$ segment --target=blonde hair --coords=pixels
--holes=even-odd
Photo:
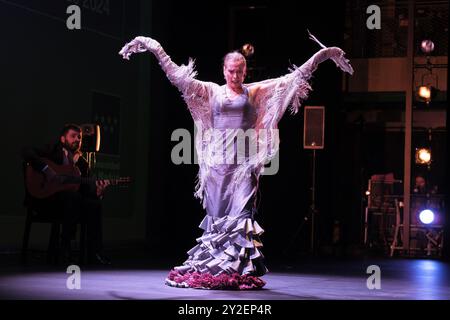
[[[240,53],[238,51],[234,51],[225,55],[225,56],[223,59],[223,67],[229,61],[239,61],[243,63],[246,68],[246,60],[244,56]]]

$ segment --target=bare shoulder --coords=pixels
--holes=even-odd
[[[257,82],[246,84],[247,87],[249,91],[257,92],[269,88],[275,84],[276,84],[279,79],[280,78],[276,78],[272,79],[269,79]]]
[[[244,85],[248,91],[249,96],[255,96],[257,94],[261,87],[261,83],[259,82],[255,83],[244,84]]]
[[[244,84],[245,89],[246,88],[248,95],[249,100],[251,104],[253,104],[257,105],[258,97],[260,96],[261,90],[261,84],[259,83],[253,83],[249,84]]]

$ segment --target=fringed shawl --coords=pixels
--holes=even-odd
[[[277,153],[279,146],[278,123],[289,106],[291,113],[296,114],[301,104],[307,97],[311,88],[308,81],[320,62],[332,57],[326,47],[318,52],[300,67],[293,66],[289,73],[281,77],[250,84],[244,84],[254,95],[250,97],[250,101],[255,107],[257,111],[257,119],[255,125],[256,134],[250,143],[257,143],[259,152],[248,157],[235,171],[232,185],[228,187],[227,192],[233,192],[235,186],[240,184],[244,178],[253,173],[258,177],[264,171],[264,165],[270,161]],[[220,85],[210,82],[197,81],[194,61],[190,59],[188,65],[177,66],[165,52],[161,46],[153,52],[158,59],[162,68],[173,85],[177,87],[181,93],[194,120],[196,128],[195,144],[199,162],[199,170],[197,184],[195,190],[195,196],[203,201],[204,205],[205,182],[208,176],[210,167],[214,165],[211,161],[211,151],[218,146],[211,146],[211,136],[207,131],[212,128],[212,122],[210,100],[216,90],[220,89]]]

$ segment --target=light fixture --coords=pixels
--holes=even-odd
[[[433,64],[431,61],[430,53],[434,51],[435,46],[433,42],[429,39],[423,39],[420,44],[420,48],[422,52],[426,54],[426,63],[420,67],[427,69],[429,71],[422,74],[422,79],[420,85],[417,89],[416,93],[419,100],[426,103],[426,105],[429,105],[432,99],[436,96],[438,85],[438,75],[433,73]]]
[[[249,43],[247,43],[243,45],[241,49],[242,54],[247,58],[253,56],[255,50],[253,45]]]
[[[425,102],[428,106],[430,103],[436,95],[437,94],[437,90],[433,85],[429,84],[425,85],[422,85],[417,88],[417,92],[416,92],[418,100],[422,102]]]
[[[434,46],[435,48],[433,41],[429,40],[430,39],[426,39],[422,41],[420,47],[422,51],[423,52],[427,54],[432,53],[430,52],[434,51]]]
[[[419,218],[420,222],[427,225],[433,223],[435,219],[435,215],[433,211],[429,209],[424,209],[426,210],[422,210],[419,214]]]
[[[430,101],[431,99],[431,87],[429,86],[420,86],[418,90],[418,93],[419,97],[427,101]]]
[[[431,150],[428,148],[417,148],[416,151],[415,158],[416,164],[425,164],[429,165],[431,162]]]

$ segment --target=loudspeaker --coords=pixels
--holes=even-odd
[[[304,124],[303,145],[304,149],[324,149],[324,138],[325,116],[325,110],[324,106],[304,106]]]

